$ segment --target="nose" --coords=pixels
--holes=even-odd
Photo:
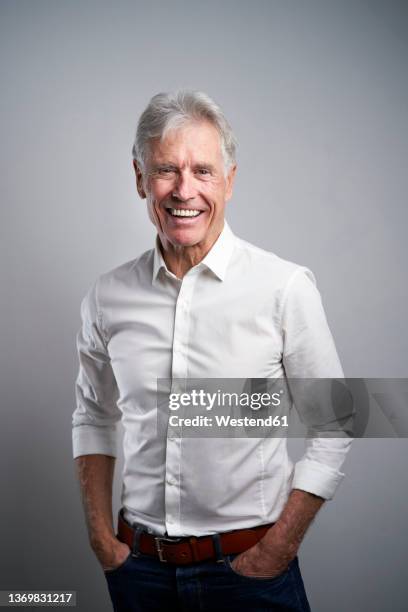
[[[173,197],[181,201],[185,202],[195,197],[196,191],[194,185],[194,178],[187,172],[180,172],[175,183],[174,188],[172,193]]]

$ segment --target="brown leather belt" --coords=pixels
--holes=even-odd
[[[210,560],[219,560],[220,554],[225,555],[243,552],[253,546],[263,537],[273,524],[273,523],[252,528],[232,531],[217,534],[215,538],[210,535],[197,537],[193,536],[189,537],[171,538],[155,536],[142,530],[138,535],[138,551],[157,557],[160,561],[182,565]],[[118,526],[118,539],[127,544],[133,552],[136,530],[126,522],[121,513],[119,513]],[[218,540],[220,547],[217,555],[216,545]]]

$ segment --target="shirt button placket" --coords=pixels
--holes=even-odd
[[[190,315],[190,307],[195,283],[197,279],[198,269],[191,269],[182,280],[176,304],[175,313],[172,360],[172,378],[171,393],[182,393],[184,389],[183,380],[178,383],[177,379],[187,379],[188,373],[188,342]],[[180,488],[181,466],[181,431],[169,426],[166,448],[165,485],[165,506],[166,528],[169,535],[179,535],[182,529],[180,522]]]

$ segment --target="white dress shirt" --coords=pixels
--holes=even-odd
[[[94,453],[116,456],[117,423],[121,418],[124,426],[124,461],[122,499],[126,519],[144,524],[152,533],[174,536],[202,535],[255,526],[277,521],[292,488],[302,489],[330,500],[344,475],[340,470],[350,445],[348,438],[307,438],[303,457],[294,465],[288,456],[286,438],[181,438],[157,435],[157,378],[275,378],[279,377],[342,378],[343,374],[313,275],[309,270],[256,247],[236,237],[225,222],[223,231],[206,257],[180,280],[168,270],[158,246],[137,258],[99,277],[82,302],[82,327],[77,338],[80,366],[76,387],[77,407],[73,415],[73,457]]]

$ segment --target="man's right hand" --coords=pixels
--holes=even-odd
[[[119,567],[130,554],[130,548],[116,538],[113,526],[112,507],[112,486],[115,462],[115,458],[107,455],[95,454],[79,456],[75,460],[78,473],[90,544],[104,571],[113,570]]]
[[[119,541],[116,537],[108,545],[94,546],[94,551],[102,567],[103,571],[111,571],[117,568],[125,562],[131,551],[128,545]]]

